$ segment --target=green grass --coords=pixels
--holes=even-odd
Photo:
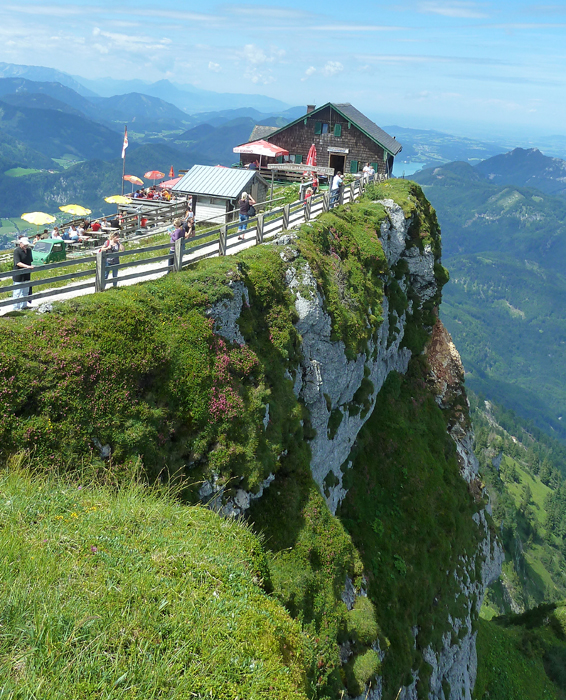
[[[5,171],[5,175],[12,177],[19,177],[32,174],[38,173],[43,171],[37,169],[31,168],[16,167]]]
[[[527,485],[531,493],[531,499],[533,506],[533,513],[536,520],[543,529],[546,519],[545,504],[546,498],[553,491],[538,478],[522,468],[518,462],[508,455],[504,455],[504,459],[506,463],[513,466],[519,478],[517,482],[508,482],[507,487],[508,491],[514,499],[516,506],[520,506],[525,488]]]
[[[353,454],[353,467],[345,471],[344,482],[349,491],[339,513],[361,556],[365,570],[369,575],[369,596],[376,609],[376,617],[383,634],[388,639],[389,651],[383,663],[385,698],[394,698],[400,686],[410,681],[406,673],[411,668],[427,670],[420,652],[429,644],[438,649],[443,634],[451,629],[447,615],[462,616],[466,602],[460,594],[451,571],[460,556],[474,556],[480,534],[471,517],[476,508],[458,469],[454,445],[446,432],[446,415],[439,409],[427,388],[421,362],[414,359],[406,377],[391,373],[377,398],[373,414],[360,433]],[[415,649],[412,629],[415,625],[419,629]],[[426,693],[426,682],[420,682],[419,693]]]
[[[0,574],[3,584],[0,590],[0,695],[20,700],[38,697],[47,700],[105,698],[216,698],[220,700],[306,698],[302,638],[299,626],[263,589],[267,572],[260,542],[243,523],[224,519],[204,508],[180,506],[169,495],[133,484],[116,489],[95,485],[86,479],[70,483],[19,471],[1,474],[0,483]]]
[[[494,622],[480,619],[478,625],[477,649],[478,653],[478,673],[473,700],[557,700],[558,696],[556,689],[546,674],[540,652],[528,656],[521,651],[522,641],[525,637],[525,631],[520,629],[509,629],[501,627]],[[523,644],[528,644],[528,638]]]

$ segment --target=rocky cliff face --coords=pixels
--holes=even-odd
[[[429,243],[419,246],[412,244],[409,232],[415,221],[392,199],[379,200],[387,215],[380,228],[379,237],[387,262],[388,272],[383,275],[382,323],[368,339],[366,350],[351,358],[343,340],[333,339],[333,324],[324,296],[308,262],[299,259],[295,235],[291,230],[275,242],[286,264],[286,285],[294,295],[297,318],[295,325],[301,339],[300,363],[288,377],[292,379],[295,395],[307,408],[315,435],[310,442],[312,454],[310,465],[312,474],[333,515],[348,492],[343,482],[346,471],[351,467],[350,454],[360,431],[372,414],[377,396],[390,372],[406,373],[412,353],[403,341],[408,320],[414,309],[439,298],[440,287],[434,270],[439,258]],[[477,669],[474,625],[487,587],[500,573],[503,554],[483,508],[472,516],[478,531],[479,546],[474,556],[462,557],[452,574],[457,588],[466,601],[464,615],[449,619],[451,630],[444,633],[440,650],[428,645],[423,651],[423,659],[430,665],[429,698],[441,700],[471,700]],[[455,444],[461,477],[468,483],[471,495],[480,503],[484,494],[478,476],[478,463],[473,452],[473,435],[468,415],[468,403],[463,386],[464,372],[459,354],[443,324],[437,318],[424,351],[429,367],[428,381],[438,406],[449,415],[447,429]],[[232,341],[243,342],[236,321],[243,304],[250,301],[242,285],[231,300],[210,310],[218,333]],[[234,498],[224,500],[223,512],[233,514],[244,512],[255,495],[239,490]],[[400,689],[400,700],[418,700],[419,671],[413,670],[413,683]],[[407,298],[406,309],[396,311],[386,292],[394,283]],[[367,596],[363,586],[357,591],[348,578],[343,597],[350,610],[358,596]],[[380,678],[369,682],[362,697],[378,700],[383,696]],[[343,662],[348,660],[348,647],[342,651]],[[360,392],[363,396],[364,410],[359,410]],[[211,485],[205,484],[206,494],[211,493]],[[415,640],[419,631],[417,626],[414,630]],[[384,656],[376,642],[380,657]]]

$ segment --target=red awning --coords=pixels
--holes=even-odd
[[[159,183],[158,187],[162,188],[167,189],[171,188],[178,182],[182,179],[182,177],[178,177]]]
[[[275,157],[289,154],[289,151],[279,147],[264,140],[253,141],[233,148],[233,153],[240,153],[257,155],[271,157]]]

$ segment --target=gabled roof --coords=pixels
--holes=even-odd
[[[200,165],[194,165],[172,189],[176,191],[197,195],[204,195],[232,199],[239,197],[254,178],[258,178],[268,185],[256,170],[252,170]]]
[[[255,125],[250,135],[249,140],[251,142],[263,139],[267,136],[279,130],[279,127],[273,126]]]
[[[397,155],[402,149],[402,145],[349,103],[333,103],[329,102],[307,114],[304,115],[287,125],[264,137],[264,139],[270,141],[272,137],[276,138],[278,134],[290,127],[303,121],[307,117],[311,117],[330,106],[344,118],[353,124],[368,137],[382,147],[392,155]]]

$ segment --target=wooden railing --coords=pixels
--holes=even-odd
[[[177,240],[172,253],[170,243],[138,248],[117,253],[102,251],[96,252],[96,257],[89,256],[36,267],[31,274],[48,271],[64,273],[0,286],[0,294],[11,293],[19,289],[35,288],[32,295],[0,299],[0,308],[27,301],[55,297],[64,294],[68,297],[87,290],[97,292],[103,291],[109,284],[128,282],[153,275],[157,277],[167,272],[176,271],[205,258],[232,254],[246,247],[251,240],[255,246],[285,230],[315,218],[336,205],[341,205],[352,201],[361,195],[369,182],[382,179],[377,175],[370,178],[363,178],[341,188],[335,202],[332,201],[332,192],[319,193],[302,202],[298,201],[258,215],[248,221],[244,241],[239,239],[240,221],[235,221],[190,238]],[[26,271],[10,271],[0,273],[0,285],[5,281]],[[38,292],[36,288],[66,282],[79,282]],[[112,276],[115,271],[133,270],[127,274],[121,274],[115,279],[104,279],[107,269]],[[107,257],[119,258],[119,264],[107,267]],[[69,273],[63,271],[70,266],[79,266],[83,268]],[[145,257],[127,261],[131,256]]]

